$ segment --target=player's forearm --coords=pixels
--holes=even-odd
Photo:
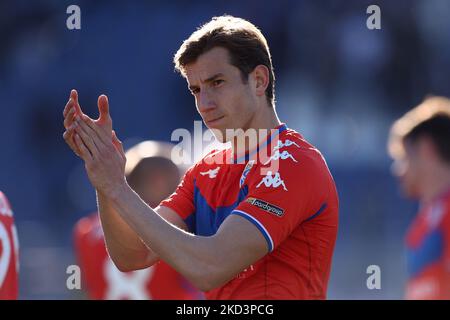
[[[145,245],[135,232],[119,215],[105,196],[98,192],[97,193],[97,200],[100,217],[105,238],[106,245],[109,253],[112,259],[120,270],[127,271],[144,268],[154,263],[159,259],[157,255],[148,248]]]
[[[209,290],[221,284],[229,279],[229,275],[225,275],[223,271],[227,269],[224,264],[226,260],[221,253],[214,237],[207,237],[195,236],[169,223],[157,214],[153,209],[146,205],[130,187],[125,185],[119,195],[111,199],[112,203],[117,211],[126,222],[134,229],[141,239],[159,255],[159,257],[170,265],[200,289],[204,291]]]

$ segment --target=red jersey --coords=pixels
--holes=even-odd
[[[406,299],[450,299],[450,189],[449,191],[427,204],[424,204],[410,227],[406,237],[407,258],[407,262],[409,277],[406,289]]]
[[[19,267],[18,254],[19,247],[18,242],[17,231],[14,222],[13,213],[9,203],[5,195],[0,190],[0,300],[7,299],[18,299],[18,271]]]
[[[288,128],[283,124],[274,129],[255,149],[240,156],[234,154],[230,149],[213,151],[188,170],[176,191],[159,205],[171,208],[183,218],[191,232],[197,235],[208,236],[215,234],[223,221],[231,214],[239,215],[255,225],[267,241],[268,254],[238,274],[229,282],[206,293],[207,299],[325,299],[338,226],[338,198],[335,184],[324,159],[318,150],[311,145],[297,132]]]
[[[102,300],[115,300],[122,299],[145,300],[151,299],[160,300],[160,299],[169,300],[203,299],[203,294],[197,290],[172,268],[162,261],[149,268],[144,269],[131,272],[122,272],[118,270],[108,255],[105,245],[103,232],[98,214],[94,212],[91,216],[83,218],[76,224],[74,233],[76,254],[84,283],[82,285],[91,299]]]

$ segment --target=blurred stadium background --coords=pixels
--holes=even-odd
[[[367,1],[363,0],[201,1],[15,1],[0,0],[0,188],[10,198],[15,214],[20,241],[20,299],[70,299],[79,296],[66,288],[66,267],[75,263],[72,245],[72,227],[79,218],[95,210],[95,194],[88,181],[81,162],[65,144],[63,138],[62,112],[71,88],[78,88],[82,106],[89,115],[97,116],[96,98],[103,92],[109,96],[114,126],[120,138],[129,146],[144,139],[169,140],[173,129],[180,128],[194,129],[193,120],[200,120],[184,80],[173,71],[172,58],[182,41],[198,26],[213,16],[227,13],[248,19],[261,28],[271,47],[277,80],[276,85],[277,107],[281,119],[299,131],[322,151],[335,178],[340,196],[340,225],[328,295],[330,299],[402,299],[406,272],[402,238],[417,206],[403,199],[390,172],[390,162],[385,147],[389,127],[394,119],[418,103],[428,94],[450,95],[450,0],[432,0]],[[373,3],[381,7],[382,30],[368,30],[366,8]],[[382,290],[368,290],[366,268],[373,264],[381,266]],[[73,3],[81,7],[81,30],[68,30],[66,8]]]

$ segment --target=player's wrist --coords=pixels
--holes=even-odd
[[[120,197],[126,193],[130,188],[127,183],[125,179],[121,182],[116,184],[107,190],[97,190],[98,193],[112,201],[116,201],[120,199]]]

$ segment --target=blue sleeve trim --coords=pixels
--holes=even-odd
[[[240,216],[244,218],[254,224],[260,231],[264,237],[266,239],[269,251],[271,253],[274,248],[274,246],[273,241],[270,235],[263,225],[257,220],[254,217],[243,211],[238,210],[234,210],[231,214],[235,214]]]
[[[323,203],[319,210],[307,219],[304,221],[308,221],[313,219],[323,212],[327,206],[327,203]]]

